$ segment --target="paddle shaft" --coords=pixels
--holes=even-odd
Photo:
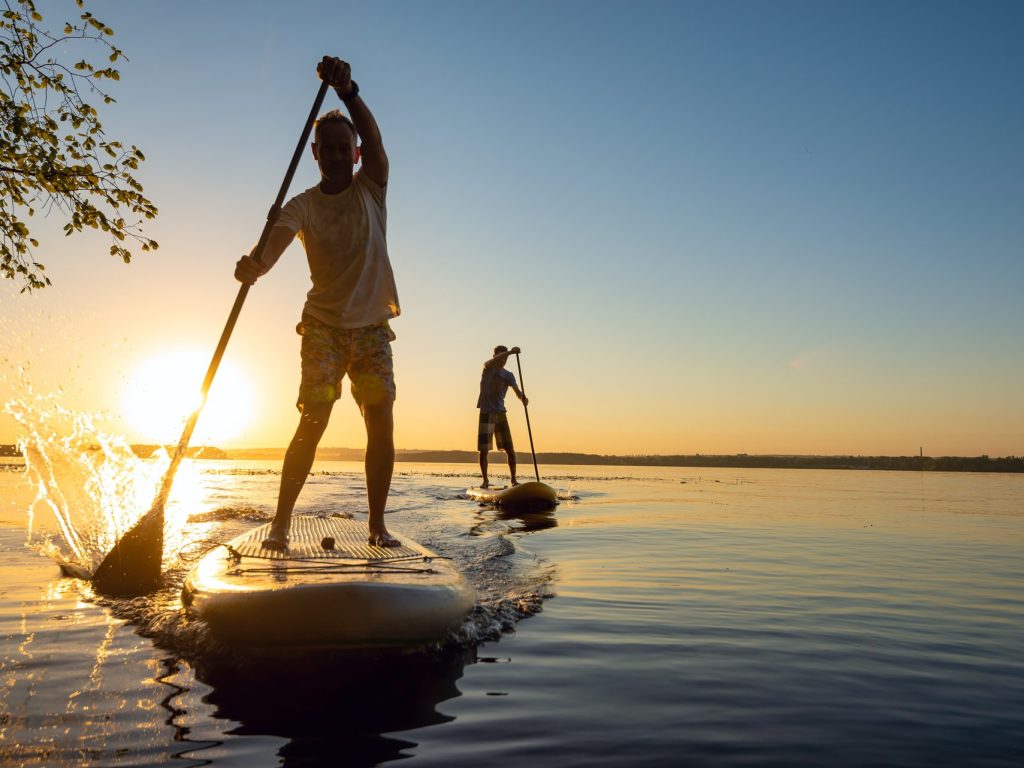
[[[243,284],[239,290],[208,368],[202,384],[200,404],[191,415],[185,426],[164,481],[159,498],[165,499],[172,483],[175,471],[186,450],[215,376],[251,285]],[[255,261],[260,262],[274,224],[278,218],[286,195],[329,86],[327,82],[323,80],[316,96],[275,201],[267,216],[267,220],[257,244],[251,254]]]
[[[159,580],[161,561],[164,505],[169,494],[176,471],[184,455],[245,300],[250,286],[243,283],[237,295],[203,381],[199,404],[189,416],[151,509],[118,541],[94,574],[94,584],[103,591],[126,594],[138,591],[137,587],[150,588]],[[267,216],[267,220],[257,244],[251,255],[256,262],[260,261],[315,122],[329,86],[325,80],[320,86],[275,201]],[[129,551],[134,546],[135,552]]]
[[[521,367],[519,354],[516,352],[517,367],[521,390],[523,394],[524,402],[524,411],[528,430],[528,434],[530,442],[536,481],[540,483],[539,473],[532,435],[532,431],[529,418],[528,407],[526,403],[526,390]]]

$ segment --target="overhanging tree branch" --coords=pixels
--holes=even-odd
[[[143,195],[143,188],[132,174],[145,158],[140,149],[106,138],[96,109],[83,100],[82,93],[93,94],[107,104],[115,100],[99,86],[105,80],[119,81],[120,74],[113,66],[99,66],[83,58],[68,64],[67,60],[82,44],[101,47],[111,65],[126,57],[109,39],[114,31],[84,9],[84,0],[75,0],[82,12],[77,22],[66,24],[57,36],[41,28],[42,19],[33,0],[1,0],[0,5],[0,227],[0,275],[23,282],[22,292],[51,284],[33,250],[39,246],[24,222],[39,210],[45,215],[57,209],[69,218],[63,229],[68,236],[87,227],[107,232],[111,238],[110,253],[128,263],[133,256],[125,241],[147,252],[158,244],[142,234],[143,221],[155,218],[158,209]],[[65,62],[53,57],[63,53]],[[129,222],[123,213],[136,217]]]

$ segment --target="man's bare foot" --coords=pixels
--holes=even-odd
[[[262,545],[263,548],[276,551],[284,551],[288,549],[289,541],[288,536],[281,536],[271,533],[268,537],[263,540]]]
[[[398,539],[386,531],[381,532],[371,532],[368,541],[369,546],[388,548],[400,547],[401,543]]]
[[[488,480],[485,480],[481,483],[480,488],[483,489],[488,489],[490,488],[490,484]]]
[[[262,548],[278,551],[283,551],[288,549],[289,539],[290,520],[282,524],[275,520],[272,524],[269,533],[262,543]]]
[[[513,486],[517,486],[519,483],[514,477],[511,481],[511,485]]]

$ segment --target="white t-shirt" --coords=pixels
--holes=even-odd
[[[385,191],[363,172],[357,172],[349,188],[338,194],[328,196],[316,185],[293,197],[283,208],[274,226],[286,227],[301,239],[306,253],[313,285],[307,296],[303,312],[326,324],[341,329],[360,328],[387,320],[401,314],[394,277],[387,250]]]

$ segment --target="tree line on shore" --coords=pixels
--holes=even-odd
[[[655,455],[609,455],[549,452],[537,454],[538,463],[546,465],[584,465],[801,469],[979,472],[1024,472],[1024,456],[990,457],[986,455],[974,457],[944,456],[853,456],[777,455],[739,454],[729,455],[703,454]],[[188,449],[186,455],[192,458],[249,460],[256,459],[281,460],[284,448],[226,449],[209,446],[195,446]],[[434,463],[476,463],[479,455],[473,451],[447,450],[396,450],[396,461]],[[362,461],[364,454],[363,449],[324,447],[317,451],[318,460]],[[160,448],[170,451],[172,447],[153,444],[135,444],[132,449],[139,458],[148,458]],[[19,457],[21,453],[16,445],[0,445],[0,457]],[[531,454],[519,452],[516,459],[524,471],[532,466],[533,458]],[[503,455],[496,455],[495,460],[504,459]]]
[[[882,456],[757,455],[753,454],[718,455],[706,454],[678,455],[603,455],[576,453],[537,453],[538,463],[549,465],[602,465],[625,466],[706,467],[880,470],[911,471],[1020,472],[1024,472],[1024,457],[1013,456],[992,458],[986,455],[976,457]],[[469,451],[409,451],[401,461],[476,463],[479,454]],[[522,474],[529,475],[523,469],[532,466],[532,454],[516,453]]]
[[[194,446],[186,449],[185,455],[190,458],[219,459],[235,458],[222,449],[210,446]],[[158,450],[162,448],[169,453],[173,450],[174,446],[163,446],[156,444],[134,444],[130,446],[134,454],[140,458],[149,458]],[[18,446],[13,444],[0,444],[0,457],[19,458],[23,456],[22,452]],[[101,446],[97,444],[91,446],[86,450],[101,450]]]

